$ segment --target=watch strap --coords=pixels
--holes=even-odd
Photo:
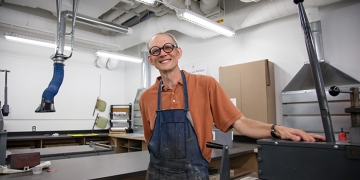
[[[280,137],[276,135],[275,132],[275,126],[278,124],[274,124],[271,126],[271,130],[270,133],[273,138],[278,138]]]

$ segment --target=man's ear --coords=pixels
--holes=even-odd
[[[148,60],[151,65],[154,65],[154,61],[151,59],[151,55],[148,55]]]
[[[176,47],[177,53],[177,57],[179,60],[182,56],[182,50],[179,46],[177,49]]]

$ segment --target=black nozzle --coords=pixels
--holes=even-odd
[[[3,116],[8,116],[9,112],[10,112],[9,109],[9,105],[5,105],[5,103],[2,108],[2,112]]]
[[[332,96],[336,96],[339,95],[341,91],[340,91],[339,87],[335,86],[331,86],[333,87],[330,87],[328,91],[330,92],[328,93]]]
[[[54,112],[56,111],[54,105],[54,101],[46,100],[42,99],[41,103],[35,111],[35,112],[39,113],[40,112]]]
[[[294,3],[297,4],[304,1],[305,0],[293,0]]]

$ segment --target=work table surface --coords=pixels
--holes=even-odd
[[[137,140],[141,140],[145,141],[144,135],[142,134],[134,133],[130,133],[128,134],[108,134],[109,137],[118,138],[123,138]]]
[[[9,141],[17,141],[30,140],[34,140],[51,139],[68,139],[75,138],[92,137],[106,137],[109,135],[106,133],[95,133],[96,135],[89,133],[87,134],[61,134],[57,136],[52,136],[51,134],[47,135],[42,135],[24,136],[8,136],[7,139]]]
[[[65,179],[70,180],[95,179],[121,179],[133,177],[139,175],[145,175],[149,160],[149,155],[148,151],[141,151],[137,152],[125,153],[107,155],[95,156],[78,158],[55,160],[52,159],[50,169],[58,169],[53,172],[47,172],[45,168],[42,173],[34,176],[31,171],[27,172],[14,174],[0,175],[0,179],[5,180],[61,180]],[[240,143],[234,142],[233,148],[229,149],[230,158],[233,157],[240,156],[253,153],[257,145],[250,143]],[[212,155],[212,160],[216,160],[221,159],[221,150],[214,149]]]
[[[40,155],[45,157],[48,156],[60,155],[67,154],[73,154],[91,152],[96,152],[109,151],[109,149],[104,147],[98,146],[91,147],[88,145],[81,145],[77,146],[68,146],[52,148],[45,148],[25,149],[12,150],[8,151],[11,152],[13,154],[18,154],[27,153],[40,152]]]

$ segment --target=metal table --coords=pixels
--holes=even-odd
[[[97,146],[93,147],[93,148],[88,145],[82,145],[78,146],[71,146],[57,147],[45,148],[25,149],[11,150],[9,151],[13,154],[29,153],[36,152],[40,152],[40,155],[41,161],[45,161],[61,159],[73,158],[91,156],[97,155],[114,154],[114,150],[109,149],[104,147]]]
[[[58,169],[54,172],[47,172],[45,168],[42,173],[38,175],[34,175],[30,172],[20,173],[16,174],[0,175],[0,179],[5,180],[9,179],[14,180],[61,180],[66,179],[70,180],[91,179],[123,179],[141,176],[145,176],[149,160],[149,155],[148,151],[140,151],[138,152],[124,153],[107,155],[76,158],[56,160],[52,160],[51,163],[50,169]],[[230,158],[241,156],[254,153],[254,149],[258,146],[256,144],[234,143],[234,147],[229,150]],[[221,150],[214,149],[212,156],[212,161],[219,160],[221,157]]]

